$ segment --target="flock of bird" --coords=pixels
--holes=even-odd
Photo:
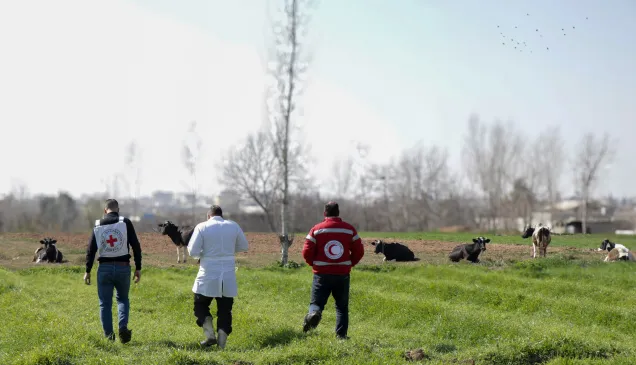
[[[499,24],[498,27],[500,36],[502,37],[501,42],[503,46],[507,46],[514,47],[514,50],[521,52],[525,51],[531,53],[533,52],[532,48],[528,45],[529,39],[528,41],[520,39],[518,36],[515,36],[504,34]],[[543,33],[536,27],[534,32],[539,39],[543,39]],[[566,36],[570,28],[568,27],[562,27],[561,30],[562,35]],[[551,50],[547,44],[542,44],[542,49],[544,46],[546,51]],[[571,26],[572,31],[576,29],[575,26]],[[518,29],[518,25],[514,25],[514,29]],[[526,16],[531,16],[527,12]],[[588,16],[584,19],[588,20]]]

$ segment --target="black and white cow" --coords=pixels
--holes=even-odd
[[[386,243],[381,240],[376,240],[371,243],[371,245],[375,246],[375,254],[379,254],[381,253],[385,256],[383,261],[394,261],[398,262],[413,261],[418,261],[419,259],[415,257],[414,253],[406,246],[402,244],[396,242],[390,243]]]
[[[628,248],[621,244],[614,243],[606,239],[601,243],[601,247],[596,250],[601,251],[608,251],[608,255],[606,257],[604,261],[606,262],[613,261],[635,261],[634,255],[632,253]]]
[[[193,234],[194,227],[182,227],[183,231],[177,226],[170,221],[168,219],[165,223],[157,224],[160,228],[159,232],[163,235],[169,236],[172,241],[177,247],[177,262],[180,263],[181,259],[180,255],[182,250],[183,263],[186,263],[186,250],[189,242]]]
[[[463,259],[465,259],[473,263],[480,263],[479,256],[483,251],[486,251],[486,244],[490,242],[490,239],[481,236],[473,239],[472,238],[473,244],[462,244],[455,247],[453,249],[449,255],[449,259],[453,262],[458,262]]]
[[[547,248],[551,241],[551,233],[550,228],[539,223],[539,225],[535,228],[528,226],[526,228],[523,235],[520,237],[524,238],[532,237],[533,249],[533,253],[531,257],[536,258],[537,249],[538,247],[540,256],[546,257],[547,253]]]
[[[43,245],[36,250],[32,262],[39,263],[43,262],[54,263],[61,263],[63,260],[63,256],[62,252],[57,249],[56,243],[57,241],[55,239],[47,237],[39,242]]]

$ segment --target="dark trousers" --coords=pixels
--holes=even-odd
[[[346,337],[348,329],[349,316],[348,315],[350,276],[346,275],[318,274],[314,274],[312,284],[311,295],[310,312],[316,310],[323,311],[331,294],[335,300],[336,318],[336,327],[335,331],[337,336],[342,337]]]
[[[217,325],[216,329],[217,331],[221,329],[228,335],[232,332],[232,309],[234,298],[230,297],[219,297],[213,298],[194,293],[194,314],[197,319],[196,323],[200,328],[207,316],[213,317],[210,311],[210,306],[213,300],[216,299],[217,305]]]

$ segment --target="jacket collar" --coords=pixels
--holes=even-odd
[[[213,216],[208,220],[220,221],[224,221],[224,218],[220,216]]]
[[[339,217],[325,217],[324,221],[338,222],[342,222],[342,219]]]
[[[106,216],[103,217],[117,217],[119,216],[118,212],[110,212],[104,215]]]

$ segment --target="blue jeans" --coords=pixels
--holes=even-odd
[[[311,291],[311,300],[309,312],[316,311],[323,311],[330,295],[332,295],[335,301],[336,317],[336,326],[335,331],[337,336],[342,337],[346,337],[348,330],[348,324],[349,320],[348,311],[349,299],[350,275],[314,274]]]
[[[116,298],[118,305],[118,312],[119,328],[127,328],[129,315],[129,292],[131,276],[131,267],[115,265],[111,263],[100,263],[97,272],[97,285],[100,308],[100,317],[105,336],[113,334],[112,312],[113,294],[114,289],[116,289]]]

